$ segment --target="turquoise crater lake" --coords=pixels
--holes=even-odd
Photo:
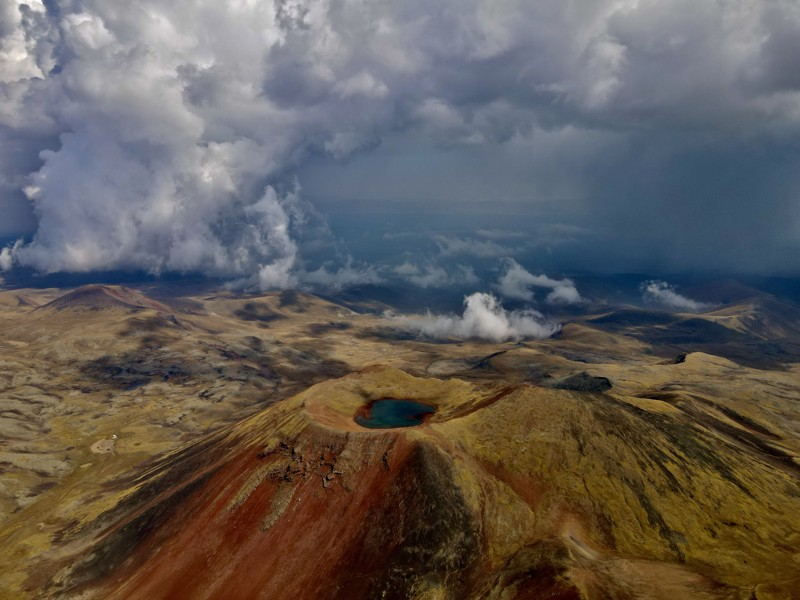
[[[384,399],[373,402],[363,408],[355,417],[355,421],[363,427],[375,429],[382,429],[418,426],[422,424],[427,416],[435,412],[436,408],[430,405],[409,400]]]

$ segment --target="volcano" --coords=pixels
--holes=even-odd
[[[749,304],[722,306],[701,315],[647,312],[626,308],[574,317],[557,338],[503,343],[472,340],[449,344],[387,333],[392,320],[302,292],[244,295],[223,291],[174,296],[155,290],[158,301],[131,287],[97,286],[69,291],[52,289],[0,291],[0,565],[0,598],[129,599],[425,599],[800,598],[800,438],[798,434],[800,377],[790,311],[782,303],[756,322]]]
[[[158,462],[146,475],[114,490],[120,501],[86,527],[94,531],[92,543],[54,578],[51,594],[96,598],[729,598],[764,581],[781,582],[780,590],[800,590],[797,574],[800,540],[795,533],[800,494],[773,495],[773,489],[797,489],[798,465],[790,460],[781,463],[761,449],[719,443],[720,432],[694,414],[662,400],[624,401],[611,395],[519,385],[504,387],[418,378],[388,367],[376,367],[317,385],[222,432],[207,437]],[[359,409],[383,397],[406,397],[437,409],[418,427],[382,430],[365,429],[353,418]],[[85,529],[65,533],[86,539]]]

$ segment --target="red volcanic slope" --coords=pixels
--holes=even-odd
[[[82,555],[65,559],[47,594],[92,599],[312,599],[501,598],[512,600],[547,598],[731,598],[737,591],[718,576],[739,576],[724,562],[718,567],[706,561],[706,549],[728,557],[747,544],[749,556],[766,567],[763,581],[757,572],[750,580],[780,583],[784,591],[799,589],[785,558],[795,556],[793,516],[799,503],[794,496],[765,495],[778,506],[762,513],[751,509],[750,500],[764,502],[760,491],[748,488],[728,461],[734,457],[763,489],[774,489],[793,475],[738,450],[722,456],[705,441],[717,440],[677,414],[653,413],[600,394],[553,390],[470,388],[461,383],[421,380],[377,366],[319,386],[166,456],[136,481],[119,481],[120,503],[91,525],[64,532],[65,541],[87,549]],[[470,422],[464,407],[482,406],[497,417],[511,409],[525,424],[514,435],[538,423],[548,442],[524,438],[551,465],[539,473],[516,467],[509,453],[494,462],[476,453],[464,441],[489,444],[504,437],[476,437],[486,430],[479,421]],[[418,397],[439,403],[438,419],[449,413],[447,430],[430,423],[412,429],[362,430],[351,419],[360,402],[368,402],[400,383],[428,391]],[[697,523],[745,519],[756,525],[736,530],[736,536],[707,542]],[[571,484],[594,476],[626,484],[626,488],[600,488],[603,513],[593,499],[580,503],[580,487]],[[659,466],[666,448],[698,479],[697,488],[683,487],[672,471]],[[669,512],[669,527],[659,497],[694,503],[692,511]],[[767,544],[757,528],[789,532],[773,545]],[[556,493],[555,469],[568,464],[564,491]],[[718,495],[703,495],[707,483],[733,500],[721,507]],[[459,400],[451,405],[429,394],[442,394],[443,385]],[[574,461],[562,451],[575,442]],[[643,540],[619,542],[632,531]]]
[[[266,419],[258,416],[246,426],[190,449],[161,467],[165,476],[150,479],[123,511],[130,511],[107,531],[103,540],[74,571],[70,593],[90,592],[92,597],[115,599],[290,598],[296,599],[409,598],[416,590],[440,586],[462,597],[489,584],[498,574],[483,552],[486,540],[455,481],[452,458],[432,443],[396,430],[377,434],[336,431],[306,418],[290,427],[283,441],[266,440],[265,431],[286,430],[279,422],[298,418],[296,413]],[[579,592],[562,577],[566,552],[560,547],[543,550],[535,580],[525,587],[526,599],[533,590],[550,598],[579,598]],[[527,575],[513,574],[517,583]]]

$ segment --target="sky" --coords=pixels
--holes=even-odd
[[[242,288],[264,290],[306,286],[332,288],[397,278],[419,287],[459,285],[478,288],[488,268],[497,282],[555,282],[548,290],[570,297],[569,272],[723,272],[796,275],[800,273],[800,6],[796,0],[541,0],[318,0],[232,1],[3,0],[0,6],[0,241],[0,269],[76,273],[128,270],[155,274],[192,273],[224,278]]]

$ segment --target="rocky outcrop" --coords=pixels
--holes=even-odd
[[[593,376],[584,371],[579,373],[568,376],[550,383],[550,387],[558,389],[569,390],[583,392],[601,393],[610,390],[612,386],[608,378]]]

